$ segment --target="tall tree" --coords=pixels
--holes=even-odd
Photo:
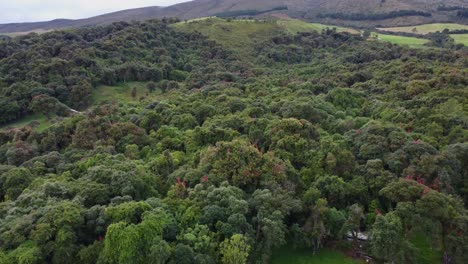
[[[358,237],[361,231],[361,222],[364,218],[364,213],[363,209],[360,205],[356,204],[352,204],[348,209],[348,217],[344,223],[341,230],[341,234],[347,236],[351,235],[353,242],[353,249],[355,253],[357,253],[358,247]]]
[[[402,223],[398,216],[395,213],[391,212],[384,216],[382,215],[378,215],[371,231],[370,238],[370,250],[374,257],[385,263],[403,263],[408,260],[405,256],[412,255],[406,252],[410,247],[409,242],[405,240]]]
[[[220,252],[222,256],[221,261],[225,264],[243,264],[247,263],[247,259],[249,255],[250,247],[248,240],[244,236],[240,234],[234,234],[231,238],[227,239],[220,244]]]

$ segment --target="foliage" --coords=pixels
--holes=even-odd
[[[363,249],[377,261],[416,263],[421,260],[440,262],[442,257],[461,264],[466,257],[467,235],[468,170],[467,91],[466,49],[418,49],[367,40],[360,36],[331,29],[286,32],[279,22],[240,20],[227,21],[216,18],[207,21],[172,24],[168,20],[126,23],[18,37],[0,42],[0,93],[7,111],[0,111],[2,124],[39,111],[50,125],[12,127],[0,130],[0,263],[282,263],[294,253],[299,261],[353,263],[351,259],[326,247],[345,244],[344,237],[351,237],[354,242],[346,251],[354,255],[361,250],[357,241],[361,233],[369,233],[369,247]],[[73,111],[64,105],[82,108],[81,112]],[[245,42],[253,32],[262,32]]]
[[[247,263],[247,258],[249,253],[250,247],[247,240],[241,234],[237,234],[228,239],[227,239],[221,243],[220,247],[220,252],[223,256],[222,259],[222,263],[229,264],[242,264]]]
[[[360,262],[349,257],[340,252],[329,249],[321,249],[317,254],[313,254],[309,250],[305,249],[301,250],[294,250],[290,248],[285,247],[277,251],[273,257],[272,262],[274,264],[300,263],[319,264],[323,263],[338,264],[355,264]]]
[[[352,13],[348,14],[342,13],[329,13],[319,14],[319,18],[331,18],[335,19],[354,20],[380,20],[400,17],[409,16],[418,16],[429,17],[433,14],[425,12],[414,10],[399,10],[397,11],[392,11],[388,13]]]
[[[270,12],[275,11],[288,10],[288,7],[286,6],[280,6],[265,10],[243,10],[229,11],[215,14],[215,16],[225,18],[229,17],[248,16],[254,16]]]

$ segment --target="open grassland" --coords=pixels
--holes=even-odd
[[[282,20],[278,20],[277,23],[280,27],[284,28],[285,31],[291,34],[296,34],[299,32],[303,32],[316,31],[320,32],[324,29],[331,28],[329,29],[335,28],[339,32],[348,32],[354,34],[358,34],[361,32],[360,31],[350,28],[328,25],[317,23],[310,23],[303,21],[295,19],[286,19]]]
[[[175,28],[183,31],[190,32],[198,31],[212,40],[215,40],[227,49],[237,51],[242,56],[247,56],[250,51],[251,53],[255,43],[264,41],[281,31],[281,29],[275,21],[236,20],[228,20],[216,18],[208,18],[205,19],[178,23],[174,25]]]
[[[39,132],[43,131],[49,127],[53,124],[53,117],[48,118],[44,115],[40,114],[35,114],[33,115],[29,115],[14,122],[6,124],[0,126],[0,130],[3,130],[11,128],[21,128],[30,125],[37,131]]]
[[[378,40],[380,41],[389,42],[395,44],[402,45],[406,45],[412,48],[425,48],[427,47],[423,45],[428,42],[430,40],[413,37],[410,37],[393,35],[376,33],[372,33],[373,38]]]
[[[273,264],[292,264],[290,263],[299,264],[357,264],[361,263],[361,262],[348,257],[342,253],[331,249],[321,249],[318,253],[314,255],[311,249],[293,249],[287,247],[277,251],[274,255],[271,262]]]
[[[259,43],[268,39],[272,36],[279,33],[297,34],[299,32],[321,31],[327,28],[335,28],[340,32],[348,32],[354,34],[360,34],[360,31],[355,29],[315,23],[310,23],[295,19],[286,19],[259,21],[260,20],[229,20],[217,18],[206,18],[177,23],[174,27],[180,30],[189,32],[198,31],[209,38],[215,40],[226,48],[235,52],[241,56],[253,56],[253,48],[255,43]],[[376,33],[372,33],[373,39],[400,45],[406,45],[412,48],[428,48],[423,45],[430,40],[414,37],[410,37]],[[455,37],[458,43],[466,43],[466,38],[461,37],[464,35],[459,35]]]
[[[431,24],[427,24],[415,26],[398,27],[382,28],[377,28],[380,30],[394,32],[402,32],[409,33],[422,34],[422,35],[439,31],[443,31],[444,29],[455,30],[468,30],[468,25],[457,24],[453,23],[435,23]]]
[[[32,33],[42,34],[45,33],[49,32],[52,30],[48,30],[38,29],[38,30],[22,32],[5,33],[0,33],[0,35],[8,36],[11,37],[15,37],[23,35],[26,35]]]
[[[91,99],[91,105],[96,105],[102,103],[124,103],[145,104],[150,102],[161,94],[161,90],[157,89],[153,92],[149,93],[146,87],[147,82],[129,82],[116,85],[117,86],[109,86],[101,85],[95,88],[93,91]],[[40,114],[32,114],[34,115],[29,115],[7,124],[1,125],[0,130],[3,130],[13,128],[21,128],[30,125],[37,131],[39,132],[43,131],[53,125],[57,121],[54,115],[48,118],[44,115]],[[132,97],[131,90],[135,87],[137,92],[135,97]]]
[[[139,103],[150,102],[153,98],[154,100],[159,93],[160,95],[160,90],[157,90],[151,93],[147,90],[146,86],[147,82],[130,82],[126,83],[122,83],[115,86],[110,86],[100,85],[93,90],[91,101],[92,99],[92,104],[98,104],[102,102],[111,102],[134,103]],[[132,95],[132,90],[135,86],[136,90],[136,95],[134,98]]]
[[[235,51],[242,56],[252,55],[253,49],[256,43],[262,42],[270,38],[276,34],[283,33],[294,34],[301,32],[320,31],[327,28],[335,28],[340,32],[348,32],[356,34],[361,32],[350,28],[338,27],[330,25],[326,25],[315,23],[310,23],[294,19],[266,20],[260,20],[242,19],[230,20],[211,17],[209,18],[198,19],[181,22],[174,25],[176,29],[188,32],[198,31],[209,38],[216,41],[227,49]]]
[[[455,43],[460,44],[465,44],[463,45],[468,46],[468,34],[451,34],[450,37],[452,37],[455,41]]]

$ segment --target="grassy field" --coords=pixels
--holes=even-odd
[[[174,27],[180,30],[189,32],[198,31],[209,38],[216,41],[227,49],[238,52],[240,56],[248,56],[253,50],[254,44],[266,40],[273,35],[280,32],[281,28],[273,21],[263,21],[257,22],[254,20],[235,20],[229,21],[224,19],[214,18],[206,18],[208,19],[176,23]]]
[[[35,115],[30,115],[20,119],[14,122],[6,124],[0,126],[0,130],[11,128],[21,128],[31,124],[33,121],[37,122],[37,126],[34,127],[35,130],[40,132],[43,131],[49,127],[54,123],[53,121],[54,117],[49,118],[49,119],[45,116],[41,114],[33,114]]]
[[[372,33],[372,36],[380,41],[390,42],[391,43],[401,45],[406,45],[412,48],[425,48],[427,47],[423,45],[429,41],[430,40],[412,37],[409,37],[392,35],[376,33]]]
[[[455,40],[455,43],[460,44],[465,44],[463,45],[468,46],[468,34],[453,34],[449,35]]]
[[[359,31],[351,28],[339,27],[340,26],[327,25],[316,23],[310,23],[303,21],[295,19],[285,19],[283,20],[279,20],[278,19],[277,24],[281,27],[287,32],[291,34],[297,34],[298,32],[302,32],[317,31],[319,32],[324,29],[330,28],[336,28],[338,32],[348,32],[354,34],[358,34],[361,32]]]
[[[120,84],[116,86],[107,86],[101,85],[94,89],[91,98],[91,106],[103,102],[142,103],[152,102],[162,91],[158,90],[147,94],[146,83],[140,82],[130,82],[128,83]],[[39,114],[35,114],[33,115],[29,115],[13,122],[6,124],[0,126],[0,130],[3,130],[13,128],[21,128],[34,123],[33,127],[36,131],[41,132],[52,126],[57,121],[55,115],[51,115],[49,119],[45,115]],[[132,91],[133,87],[137,87],[137,95],[134,99],[132,96]],[[140,102],[141,97],[145,97],[141,100]]]
[[[229,20],[217,18],[205,18],[186,22],[181,22],[174,25],[177,29],[190,32],[194,31],[198,31],[209,38],[216,41],[228,49],[234,51],[242,57],[255,56],[253,48],[254,44],[264,41],[279,33],[284,33],[295,34],[299,32],[321,31],[326,28],[335,28],[340,32],[348,32],[359,35],[360,31],[350,28],[327,25],[315,23],[310,23],[295,19],[284,19],[264,21],[246,20]],[[412,48],[428,48],[423,45],[429,41],[426,39],[418,38],[376,33],[372,33],[373,39],[400,45],[406,45]],[[468,34],[455,36],[457,43],[466,43]],[[443,25],[441,24],[430,24],[433,25]],[[451,26],[453,30],[456,26]]]
[[[38,30],[25,32],[21,32],[5,33],[0,33],[0,35],[6,35],[4,36],[14,37],[24,35],[26,35],[30,33],[34,33],[41,34],[46,33],[51,31],[53,30],[44,30],[40,29]]]
[[[342,253],[329,249],[323,249],[319,251],[316,255],[313,255],[311,250],[304,249],[298,250],[291,249],[286,247],[277,251],[274,255],[271,262],[273,264],[324,264],[356,264],[363,263],[348,257]]]
[[[144,103],[151,102],[162,92],[158,89],[152,93],[149,93],[146,87],[147,82],[130,82],[126,83],[123,83],[116,86],[109,86],[101,85],[94,89],[91,99],[93,104],[97,104],[103,102],[114,102],[133,103],[137,103],[141,102]],[[131,92],[134,86],[137,91],[135,98],[132,97]]]
[[[445,29],[453,30],[462,29],[468,29],[468,26],[466,25],[451,23],[435,23],[433,24],[427,24],[415,26],[399,27],[383,28],[379,28],[379,30],[394,32],[404,32],[408,33],[425,34],[432,33],[438,31],[442,31]]]
[[[145,82],[130,82],[128,83],[120,84],[116,86],[99,86],[93,90],[91,106],[102,102],[111,102],[134,103],[142,103],[142,104],[154,101],[157,96],[161,94],[161,90],[157,90],[152,93],[148,93]],[[0,126],[0,130],[12,128],[20,128],[31,124],[32,122],[37,123],[34,127],[35,130],[41,132],[53,125],[56,121],[55,115],[48,118],[41,114],[34,114],[22,118],[13,122],[6,124]],[[132,97],[131,92],[133,87],[137,87],[137,94],[135,98]],[[139,100],[143,97],[141,101]]]
[[[174,27],[179,30],[189,32],[198,31],[209,38],[216,41],[227,49],[235,51],[241,56],[253,56],[253,48],[255,44],[266,40],[277,34],[284,32],[291,34],[295,34],[299,32],[321,31],[322,29],[335,27],[340,32],[345,31],[358,34],[359,31],[348,28],[331,26],[315,23],[309,23],[294,19],[267,20],[263,21],[250,20],[246,19],[242,20],[230,20],[211,17],[208,18],[192,20],[175,24]]]

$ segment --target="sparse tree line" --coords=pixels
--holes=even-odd
[[[464,10],[468,9],[468,8],[460,6],[455,6],[439,5],[437,9],[439,11],[453,11]]]
[[[456,14],[457,17],[462,18],[467,18],[468,16],[468,9],[467,7],[459,6],[452,6],[440,5],[437,10],[440,11],[457,11]]]
[[[241,10],[229,11],[215,14],[215,16],[223,18],[235,17],[254,16],[255,16],[275,11],[289,10],[287,6],[279,6],[270,9],[264,10],[253,10],[255,9],[247,10]]]
[[[367,20],[381,20],[394,18],[408,16],[418,16],[429,17],[433,15],[427,12],[414,10],[399,10],[397,11],[393,11],[386,13],[329,13],[323,13],[318,15],[319,18],[330,18],[335,19],[352,20],[356,21]]]

